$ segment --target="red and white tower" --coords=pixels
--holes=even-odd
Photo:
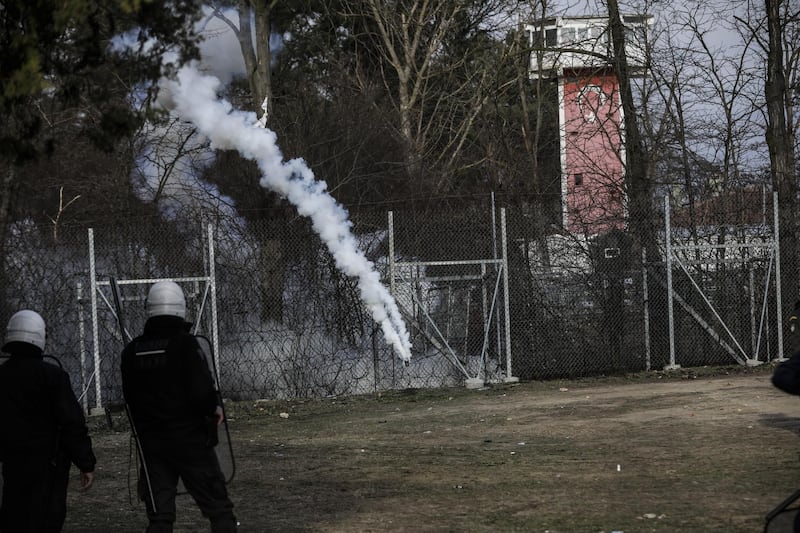
[[[619,82],[612,64],[608,19],[601,17],[553,17],[534,22],[526,27],[533,51],[530,63],[531,78],[557,79],[558,87],[562,227],[571,233],[589,236],[606,232],[614,228],[625,228],[626,198],[624,186],[624,134]],[[627,31],[626,54],[633,75],[643,74],[645,63],[643,31],[653,22],[651,16],[627,16],[622,18]]]

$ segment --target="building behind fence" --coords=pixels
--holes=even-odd
[[[145,296],[150,282],[157,279],[181,279],[198,334],[214,337],[223,393],[233,399],[314,397],[359,394],[388,389],[461,385],[470,381],[540,380],[707,365],[756,364],[782,356],[773,247],[740,248],[741,242],[772,242],[773,224],[724,229],[729,248],[720,248],[720,227],[684,235],[681,228],[671,230],[675,260],[647,265],[624,231],[616,229],[590,240],[560,233],[537,239],[528,211],[513,206],[498,210],[488,201],[481,205],[351,213],[351,218],[360,246],[394,292],[412,336],[413,359],[404,367],[359,299],[356,281],[342,274],[305,219],[290,213],[258,222],[224,219],[176,223],[147,219],[126,220],[104,227],[89,228],[15,225],[7,244],[8,314],[25,307],[40,310],[48,324],[47,353],[57,356],[70,374],[87,410],[121,403],[119,355],[124,343],[110,300],[108,279],[119,279],[126,324],[133,336],[143,328]]]

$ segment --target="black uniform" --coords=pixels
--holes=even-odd
[[[12,356],[0,368],[0,414],[3,418],[0,431],[0,458],[3,464],[4,485],[0,510],[0,531],[6,533],[29,532],[60,532],[66,516],[66,500],[70,466],[72,462],[83,472],[93,472],[96,462],[83,413],[71,387],[69,376],[59,367],[44,360],[41,349],[31,344],[11,341],[2,348]]]
[[[784,392],[795,395],[800,395],[800,301],[797,301],[787,320],[786,329],[787,334],[785,338],[787,350],[784,354],[789,355],[789,359],[780,363],[775,369],[772,376],[772,384]],[[793,526],[793,531],[800,531],[800,513],[795,515]]]
[[[780,363],[775,369],[772,378],[772,383],[778,388],[790,394],[800,395],[800,301],[797,301],[787,320],[786,331],[786,352],[789,357],[789,359]]]
[[[153,316],[146,322],[144,334],[130,342],[122,353],[122,374],[123,390],[144,455],[147,473],[141,471],[142,497],[146,504],[149,521],[148,532],[171,532],[175,518],[175,500],[179,476],[205,517],[209,518],[213,532],[236,531],[236,522],[214,447],[217,435],[215,411],[218,401],[213,379],[196,339],[185,331],[183,318],[171,316]],[[154,510],[146,483],[148,476],[155,505]]]

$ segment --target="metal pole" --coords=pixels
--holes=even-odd
[[[496,223],[495,204],[494,191],[491,194],[491,217],[492,237],[493,259],[497,259],[497,246],[496,227]]]
[[[757,360],[759,356],[758,351],[756,348],[756,323],[755,308],[756,304],[755,299],[755,287],[754,272],[752,268],[748,268],[748,289],[750,298],[750,315],[751,337],[751,359]],[[767,295],[767,291],[765,291],[765,299]]]
[[[509,286],[508,256],[507,245],[507,231],[506,212],[505,208],[501,208],[501,237],[504,299],[506,358],[506,382],[515,382],[520,380],[512,375],[511,341],[510,324],[510,309]]]
[[[673,309],[672,263],[671,233],[670,212],[669,195],[664,195],[665,224],[665,236],[667,291],[668,319],[669,338],[670,356],[669,363],[664,370],[670,370],[680,368],[676,363],[675,358],[674,316]]]
[[[150,479],[149,471],[142,446],[130,407],[126,399],[125,404],[125,410],[130,425],[131,433],[135,443],[144,475],[145,481],[153,511],[158,512]],[[117,280],[113,277],[109,280],[117,321],[120,331],[121,338],[123,346],[133,340],[125,327],[123,314],[122,301]]]
[[[88,379],[86,367],[85,337],[84,316],[83,316],[82,301],[83,283],[79,281],[76,286],[77,298],[77,306],[79,330],[80,352],[81,376],[81,390],[85,391],[88,385],[87,382]],[[88,413],[88,400],[87,395],[82,394],[81,402],[85,413]]]
[[[646,371],[651,370],[651,357],[649,333],[649,301],[647,275],[646,249],[642,248],[643,284],[643,309],[644,331],[645,355]]]
[[[482,263],[480,266],[481,290],[481,300],[482,304],[481,311],[481,316],[483,323],[484,332],[488,332],[491,325],[491,317],[488,311],[488,298],[486,286],[486,280],[487,270],[486,265]],[[498,359],[500,356],[500,352],[498,352]]]
[[[220,367],[219,356],[218,322],[216,285],[215,272],[215,258],[213,230],[213,225],[209,222],[207,232],[209,256],[209,277],[208,282],[211,289],[211,301],[212,339],[215,365],[219,372]]]
[[[784,358],[783,327],[782,321],[783,317],[782,304],[781,276],[780,243],[779,212],[778,211],[778,193],[773,191],[773,208],[774,230],[775,277],[776,293],[776,306],[777,338],[778,344],[777,351],[779,360]]]
[[[389,281],[390,293],[394,298],[395,294],[395,253],[393,215],[393,211],[388,211],[388,221],[387,219],[388,226],[389,264]]]
[[[94,238],[93,228],[88,228],[89,254],[90,286],[92,312],[93,345],[95,386],[95,410],[99,413],[103,412],[102,394],[101,385],[102,377],[100,369],[101,360],[100,356],[99,339],[99,333],[97,307],[97,285],[95,263]]]
[[[389,244],[389,285],[390,295],[396,299],[395,278],[395,249],[394,234],[393,211],[389,211],[387,214],[388,234]],[[392,357],[392,388],[396,385],[395,359],[397,358]],[[375,378],[376,388],[377,386],[378,376],[376,374]]]
[[[494,191],[491,194],[491,216],[492,238],[492,248],[493,252],[492,259],[497,261],[498,257],[497,246],[497,230],[495,200]],[[496,308],[496,315],[497,333],[496,338],[498,359],[500,358],[502,353],[501,337],[499,329],[501,315],[500,314],[500,307],[499,304]],[[490,317],[486,327],[490,327],[491,317]],[[509,366],[509,370],[508,376],[511,376]]]

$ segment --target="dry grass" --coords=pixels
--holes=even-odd
[[[398,391],[378,396],[314,401],[239,403],[227,406],[238,468],[230,488],[243,531],[396,532],[406,531],[507,532],[754,532],[763,530],[765,514],[800,485],[800,399],[780,393],[769,384],[770,368],[744,369],[736,367],[576,381],[526,383],[475,390]],[[106,429],[103,418],[94,420],[93,435],[100,464],[94,489],[85,495],[71,490],[67,531],[144,531],[144,511],[131,505],[128,489],[129,439],[117,414],[114,431]],[[179,531],[208,531],[207,525],[186,495],[179,498]]]

